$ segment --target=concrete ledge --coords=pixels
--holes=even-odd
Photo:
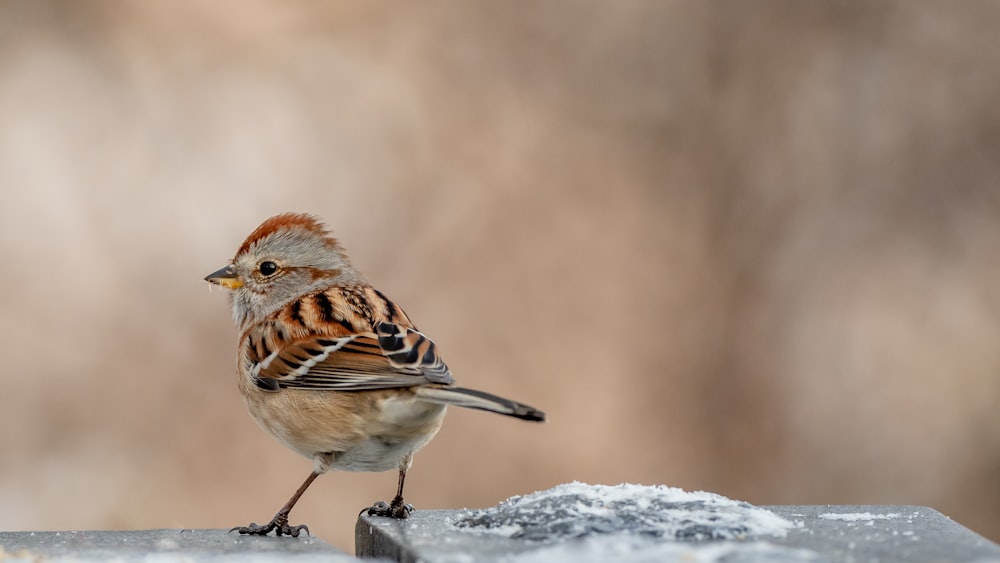
[[[314,537],[288,538],[245,536],[219,529],[162,529],[158,530],[116,531],[0,532],[0,561],[144,561],[268,561],[275,560],[301,562],[358,562],[355,558]]]
[[[457,522],[468,518],[472,512],[456,510],[415,511],[407,521],[361,515],[356,526],[356,555],[363,557],[375,557],[407,562],[489,561],[514,557],[519,560],[540,561],[662,560],[709,561],[902,561],[915,562],[948,561],[1000,561],[1000,547],[930,508],[917,506],[778,506],[762,507],[795,524],[784,537],[718,541],[680,541],[673,537],[650,538],[637,535],[617,534],[630,540],[613,546],[603,545],[597,537],[615,536],[600,532],[588,536],[550,541],[509,537],[502,534],[476,532],[455,526]]]
[[[443,510],[417,511],[406,521],[360,515],[356,525],[356,551],[359,556],[402,561],[452,562],[508,560],[589,562],[594,561],[831,561],[983,562],[1000,560],[1000,547],[929,508],[916,506],[784,506],[756,507],[736,501],[696,498],[664,506],[631,500],[618,506],[605,496],[602,506],[563,496],[545,498],[546,505],[530,505],[531,514],[514,499],[487,511]],[[314,537],[289,538],[241,536],[222,530],[165,529],[133,531],[0,532],[0,561],[238,561],[355,562],[359,561]]]

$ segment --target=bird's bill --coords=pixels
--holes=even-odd
[[[243,286],[243,282],[239,279],[231,265],[230,265],[216,271],[205,277],[205,281],[225,287],[229,289],[237,289]]]

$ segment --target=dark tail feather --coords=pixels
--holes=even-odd
[[[492,412],[530,421],[545,421],[545,413],[533,407],[481,391],[457,387],[422,386],[416,389],[417,396],[425,400],[437,403],[487,411]]]

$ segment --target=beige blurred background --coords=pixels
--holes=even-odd
[[[584,1],[495,2],[60,2],[0,0],[0,385],[0,529],[226,527],[268,520],[312,467],[253,425],[235,390],[235,334],[225,296],[202,282],[262,219],[282,211],[309,211],[327,219],[370,280],[401,304],[437,342],[460,382],[543,406],[552,420],[542,427],[477,412],[453,411],[438,438],[416,457],[406,495],[418,508],[479,507],[566,481],[659,483],[714,492],[760,504],[887,503],[930,505],[996,541],[1000,533],[1000,2]],[[293,512],[292,521],[350,551],[357,510],[394,493],[395,473],[324,475]]]

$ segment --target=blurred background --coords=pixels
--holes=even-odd
[[[549,411],[545,426],[455,409],[436,440],[416,457],[406,497],[420,509],[478,507],[567,481],[656,483],[715,492],[759,504],[884,503],[930,505],[995,541],[1000,535],[1000,2],[595,1],[366,3],[289,1],[72,2],[0,0],[0,383],[0,530],[235,526],[268,520],[312,468],[252,423],[235,388],[235,335],[225,294],[201,279],[227,262],[243,238],[266,217],[284,211],[309,211],[327,220],[362,271],[435,339],[460,383],[523,400]],[[290,518],[349,551],[355,516],[364,505],[393,496],[396,474],[328,474],[317,481]]]

